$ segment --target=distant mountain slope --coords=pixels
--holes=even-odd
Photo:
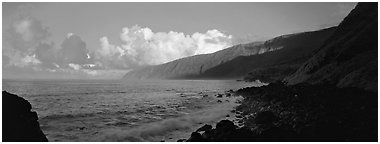
[[[210,69],[199,75],[199,77],[206,78],[240,78],[244,76],[250,72],[254,72],[258,70],[262,72],[268,72],[268,69],[274,69],[275,73],[283,70],[293,72],[304,62],[311,57],[311,53],[316,49],[320,47],[326,39],[328,37],[335,31],[335,27],[330,28],[317,31],[307,32],[289,35],[271,40],[264,43],[264,47],[267,46],[282,47],[282,49],[275,51],[268,52],[260,55],[244,56],[239,57]],[[251,80],[257,79],[264,80],[259,77],[253,76]],[[294,71],[290,70],[293,69]]]
[[[129,72],[123,77],[126,79],[190,79],[225,79],[240,78],[256,68],[289,62],[296,63],[301,63],[308,58],[311,52],[322,44],[324,40],[331,35],[335,28],[326,29],[312,32],[307,32],[280,36],[265,42],[258,42],[247,44],[237,45],[227,49],[210,54],[198,55],[184,58],[160,65],[147,67]],[[248,57],[240,57],[242,56],[250,56]]]
[[[357,87],[369,90],[377,91],[377,74],[378,44],[378,12],[377,3],[359,3],[341,23],[340,23],[335,32],[313,56],[306,62],[292,75],[284,79],[290,84],[294,84],[302,82],[315,83],[327,83],[336,85],[340,87]]]
[[[197,55],[176,60],[161,65],[145,67],[145,68],[135,70],[128,73],[123,77],[126,79],[157,79],[178,78],[187,75],[192,75],[201,73],[205,70],[209,69],[226,61],[228,61],[238,56],[245,55],[252,55],[266,52],[267,51],[271,51],[277,49],[277,47],[263,47],[262,44],[264,42],[255,42],[253,43],[236,45],[226,49],[210,54]]]

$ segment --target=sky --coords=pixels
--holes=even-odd
[[[127,72],[144,66],[161,64],[185,57],[201,54],[212,53],[227,48],[236,44],[267,40],[281,35],[320,29],[338,25],[343,19],[354,7],[357,3],[301,3],[297,2],[279,3],[262,3],[256,2],[234,3],[124,3],[18,3],[2,2],[2,74],[3,78],[34,79],[119,79]]]

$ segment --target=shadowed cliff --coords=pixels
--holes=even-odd
[[[359,3],[341,23],[340,23],[335,32],[318,50],[318,51],[293,74],[285,79],[290,84],[295,84],[303,82],[312,83],[310,84],[325,83],[335,85],[339,87],[356,87],[363,88],[368,90],[377,91],[377,74],[378,34],[377,3]]]

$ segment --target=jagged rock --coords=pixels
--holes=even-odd
[[[212,129],[212,127],[213,126],[206,124],[205,125],[196,130],[196,132],[200,132],[205,131]]]
[[[2,135],[3,141],[8,142],[46,142],[48,141],[46,137],[40,128],[38,121],[38,117],[36,112],[31,111],[32,105],[26,100],[16,95],[3,91],[2,94],[2,118],[3,122],[2,124],[3,128]]]

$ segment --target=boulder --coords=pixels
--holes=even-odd
[[[186,141],[189,142],[201,142],[205,141],[201,135],[201,134],[197,132],[193,132],[191,135],[191,137]]]

